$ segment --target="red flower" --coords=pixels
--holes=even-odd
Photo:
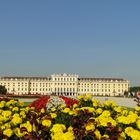
[[[46,105],[50,97],[51,96],[44,96],[32,102],[29,106],[30,107],[34,107],[38,110],[41,110],[41,108],[46,108]]]
[[[70,108],[73,104],[78,104],[78,101],[75,99],[70,98],[62,96],[59,96],[59,98],[61,98],[65,101],[66,107]]]

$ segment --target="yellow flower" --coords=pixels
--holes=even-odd
[[[9,128],[11,128],[11,127],[10,123],[5,123],[4,125],[6,126],[4,127],[8,129]]]
[[[136,106],[135,109],[136,111],[140,111],[140,106]]]
[[[61,103],[60,108],[65,108],[66,107],[63,103],[62,105]]]
[[[89,94],[86,95],[85,98],[90,99],[92,99],[93,95],[89,93]]]
[[[125,133],[123,131],[118,138],[118,140],[125,140],[126,138]]]
[[[27,132],[31,132],[33,130],[33,126],[31,125],[29,121],[25,122],[27,123],[21,124],[20,123],[20,128],[25,127],[27,130]],[[34,129],[34,131],[35,131],[35,130]]]
[[[51,140],[63,140],[63,137],[64,133],[59,131],[56,133],[51,133]]]
[[[121,106],[117,106],[119,107],[115,107],[114,110],[119,113],[121,113],[123,109]]]
[[[4,103],[0,102],[0,108],[3,108],[4,107]]]
[[[82,95],[80,95],[76,97],[79,99],[79,100],[84,98],[84,96]]]
[[[110,111],[106,110],[105,109],[101,115],[103,117],[110,117]]]
[[[26,118],[26,115],[24,111],[22,111],[21,110],[20,115],[22,118]]]
[[[5,117],[1,115],[0,116],[0,122],[4,122],[6,118],[7,117]]]
[[[134,113],[132,113],[127,116],[127,117],[130,123],[135,123],[138,117],[138,115]]]
[[[71,125],[68,129],[69,132],[73,132],[73,127]]]
[[[97,102],[93,102],[93,107],[97,107],[98,105],[98,103]]]
[[[125,116],[119,116],[117,119],[118,123],[127,124],[131,123],[130,122],[129,119]]]
[[[126,128],[125,129],[125,133],[129,136],[130,136],[134,129],[132,127],[128,127]]]
[[[41,110],[41,113],[45,113],[45,109],[43,107]]]
[[[74,140],[75,138],[73,132],[65,132],[63,135],[63,140]]]
[[[98,126],[107,126],[107,123],[111,123],[113,125],[111,126],[116,126],[117,123],[116,122],[113,118],[112,120],[112,117],[107,117],[100,115],[99,117],[95,119],[96,122]]]
[[[20,128],[15,128],[14,131],[14,133],[17,135],[15,136],[22,137],[27,133],[25,132],[21,133]]]
[[[18,117],[21,116],[17,113],[16,113],[12,116],[14,117]]]
[[[64,124],[54,124],[51,130],[49,130],[53,133],[62,132],[65,130],[66,130],[66,128]]]
[[[128,115],[128,110],[123,110],[122,113],[122,115],[126,115],[124,116]]]
[[[16,116],[12,118],[11,123],[14,125],[21,124],[22,123],[22,119],[18,116]]]
[[[114,101],[110,101],[112,100],[108,101],[105,101],[105,105],[108,106],[113,106],[111,107],[117,106]]]
[[[13,135],[13,131],[10,129],[5,129],[3,132],[3,134],[9,137],[11,137]]]
[[[6,104],[7,107],[11,106],[9,105],[14,105],[18,102],[16,101],[12,99],[13,100],[8,101]]]
[[[7,127],[4,125],[2,125],[1,128],[3,130]]]
[[[54,140],[74,140],[75,138],[73,132],[67,132],[63,133],[62,131],[58,131],[57,133],[51,133],[51,139]]]
[[[75,104],[73,105],[73,109],[74,109],[79,105]]]
[[[93,123],[87,123],[85,127],[86,131],[94,131],[95,127]]]
[[[95,136],[97,139],[98,140],[102,139],[101,138],[101,135],[99,130],[96,129],[94,132]]]
[[[140,118],[136,123],[139,130],[140,130]]]
[[[99,107],[96,111],[97,114],[101,114],[103,110],[100,108]]]
[[[101,137],[105,138],[109,138],[110,137],[106,134],[105,134]]]
[[[96,110],[92,107],[82,107],[81,110],[87,110],[92,113]]]
[[[56,110],[55,106],[54,108],[53,106],[51,109],[52,112],[55,112]]]
[[[0,103],[4,104],[5,106],[6,102],[7,101],[1,101]]]
[[[27,107],[23,109],[26,111],[24,112],[28,113],[28,111],[32,108]]]
[[[43,120],[42,123],[43,126],[50,127],[51,125],[51,121],[49,120]]]
[[[56,118],[57,116],[57,114],[55,113],[50,113],[50,114],[52,118]]]
[[[14,107],[12,110],[13,111],[17,111],[15,112],[19,111],[19,108],[18,107]]]
[[[69,111],[69,115],[74,115],[74,111]]]
[[[91,99],[87,96],[84,96],[83,100],[86,101],[90,100]]]
[[[11,111],[3,111],[2,114],[4,117],[10,117],[12,113]]]
[[[127,127],[125,130],[125,133],[134,140],[139,140],[140,138],[139,139],[140,133],[140,131],[136,130],[135,129],[131,127]]]
[[[24,105],[24,102],[21,102],[20,100],[19,105],[21,107],[25,106]]]
[[[63,113],[67,113],[71,110],[68,108],[64,108],[66,109],[62,110]]]

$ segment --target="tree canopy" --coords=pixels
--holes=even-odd
[[[136,92],[140,91],[140,87],[138,86],[136,87],[130,87],[130,94],[131,92],[138,93]]]
[[[7,88],[6,90],[5,86],[0,85],[0,94],[1,94],[5,95],[7,92]]]

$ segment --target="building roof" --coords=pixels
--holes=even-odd
[[[87,78],[79,78],[80,81],[127,81],[121,78],[89,78],[85,77]]]
[[[50,77],[29,77],[15,76],[10,77],[12,76],[3,76],[5,77],[1,77],[1,79],[6,80],[50,80]]]
[[[3,76],[5,77],[0,77],[1,80],[48,80],[46,81],[51,80],[51,77],[29,77],[15,76]],[[108,82],[106,81],[110,82],[110,81],[114,82],[118,81],[122,82],[123,81],[128,81],[121,78],[95,78],[81,77],[83,78],[78,78],[79,81],[104,81]]]

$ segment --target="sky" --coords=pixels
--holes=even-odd
[[[58,0],[26,0],[22,1],[16,0],[5,0],[0,2],[0,76],[49,76],[54,73],[71,73],[80,75],[79,77],[123,78],[130,81],[130,85],[135,86],[140,86],[140,15],[139,0],[131,1],[133,0]]]

